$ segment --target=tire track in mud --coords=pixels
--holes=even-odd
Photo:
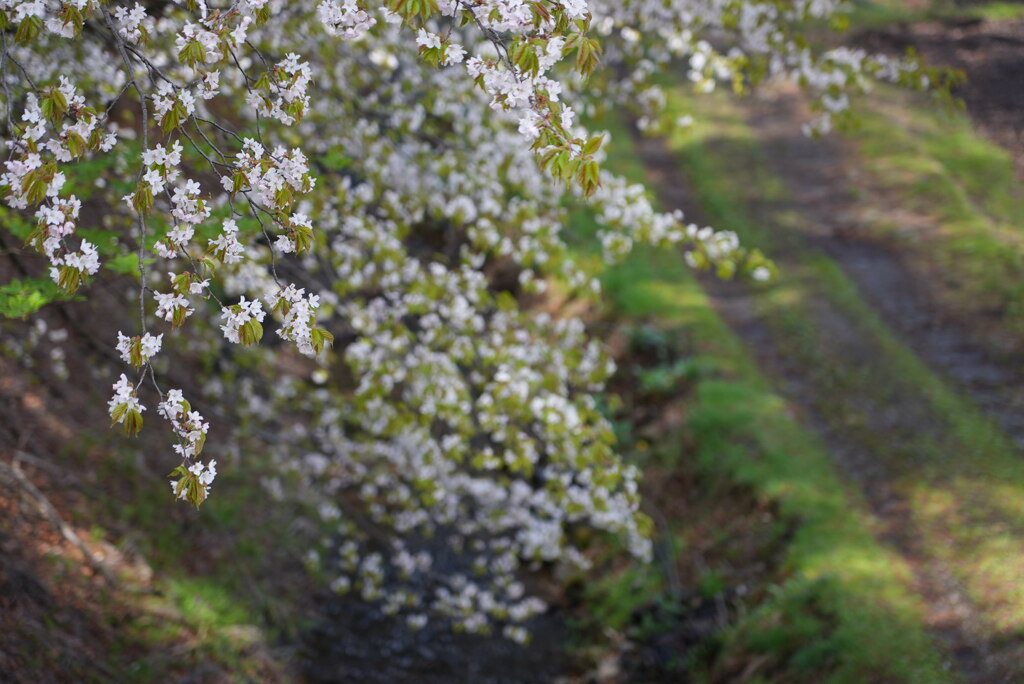
[[[879,395],[868,391],[844,399],[857,415],[855,421],[832,409],[835,388],[793,354],[786,337],[768,320],[750,287],[706,278],[701,281],[717,311],[745,343],[763,371],[778,384],[780,391],[800,413],[801,420],[823,438],[843,474],[859,487],[880,524],[879,538],[900,554],[914,573],[914,588],[925,602],[927,627],[948,655],[950,667],[966,682],[1016,682],[1024,673],[1014,645],[997,644],[991,639],[983,611],[968,598],[966,590],[947,563],[926,547],[896,475],[876,451],[879,438],[898,451],[903,444],[908,449],[920,431],[944,432],[943,417],[909,386],[896,380]],[[796,247],[771,255],[782,269],[798,270],[800,255],[826,254],[855,282],[861,294],[902,342],[929,366],[996,418],[1019,445],[1024,439],[1019,397],[1009,396],[1008,386],[1024,387],[1020,373],[966,333],[967,323],[959,313],[948,311],[922,286],[921,277],[897,252],[853,230],[856,202],[849,190],[849,154],[837,140],[813,141],[800,134],[800,121],[807,116],[798,95],[788,92],[746,103],[746,116],[768,160],[768,166],[785,184],[790,200],[787,207],[752,204],[751,215],[768,223],[779,210],[799,211],[807,230],[786,229],[775,242]],[[814,323],[817,341],[827,343],[826,357],[845,369],[870,368],[884,351],[863,338],[859,324],[822,294],[810,294],[806,306]],[[638,148],[664,206],[683,209],[699,219],[699,206],[692,196],[678,159],[661,140],[637,137]]]

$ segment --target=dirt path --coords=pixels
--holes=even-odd
[[[864,183],[857,167],[855,152],[838,137],[816,140],[803,136],[795,126],[810,116],[799,96],[789,90],[776,97],[760,97],[747,102],[750,125],[757,133],[775,172],[783,179],[793,199],[792,205],[804,214],[809,230],[799,237],[834,259],[856,283],[863,298],[879,313],[887,325],[932,368],[997,419],[1004,430],[1024,448],[1024,364],[973,332],[991,324],[983,313],[954,309],[944,303],[927,285],[937,277],[934,265],[900,252],[898,247],[873,238],[862,223],[865,205],[870,204],[874,213],[899,212],[903,220],[923,224],[934,220],[927,216],[908,216],[906,208],[893,206],[891,198],[882,197],[878,189]],[[851,190],[858,183],[867,201],[858,201]]]
[[[798,409],[804,422],[824,438],[844,474],[860,488],[880,523],[879,537],[900,553],[914,573],[914,586],[927,606],[926,624],[949,654],[950,665],[967,682],[1019,681],[1022,672],[1017,645],[997,644],[991,637],[988,617],[970,599],[949,565],[922,542],[923,537],[910,509],[898,460],[913,459],[924,432],[939,440],[951,429],[914,387],[896,378],[886,383],[885,351],[863,334],[862,324],[821,293],[808,292],[803,304],[811,319],[819,367],[813,368],[792,347],[794,343],[758,302],[755,294],[746,286],[707,279],[704,284],[718,312],[746,343],[763,370]],[[751,214],[775,226],[772,217],[785,210],[802,213],[801,230],[785,229],[773,236],[780,254],[773,254],[781,268],[800,275],[810,254],[828,255],[855,282],[861,294],[902,341],[933,369],[981,406],[987,408],[1019,442],[1024,441],[1019,399],[1008,395],[1007,386],[1022,387],[1020,372],[1001,362],[964,331],[969,329],[962,313],[946,311],[921,285],[921,276],[894,251],[856,231],[856,201],[849,192],[850,156],[837,141],[814,142],[799,134],[802,111],[796,95],[786,94],[747,102],[747,115],[772,170],[783,180],[791,199],[788,208],[754,201]],[[698,220],[678,159],[658,140],[642,139],[637,142],[665,206],[685,208]]]
[[[1020,390],[1024,383],[1020,367],[1002,360],[969,330],[975,329],[970,312],[949,310],[927,289],[928,271],[902,257],[895,249],[868,236],[856,223],[857,201],[850,191],[850,168],[856,163],[840,139],[814,141],[800,134],[793,124],[808,117],[798,96],[790,93],[780,97],[754,99],[748,108],[750,125],[757,131],[774,170],[781,176],[812,231],[803,237],[834,260],[854,280],[862,296],[890,327],[930,368],[951,382],[964,394],[995,417],[1019,445],[1024,444],[1024,415]],[[886,525],[882,537],[901,551],[916,574],[916,588],[928,604],[928,626],[943,640],[965,680],[972,682],[1010,681],[1009,668],[987,637],[985,616],[971,601],[949,566],[925,549],[903,497],[891,487],[883,468],[877,468],[875,454],[847,441],[848,436],[818,417],[814,421],[851,477],[860,483],[875,512]],[[936,417],[912,408],[914,397],[907,397],[908,403],[893,404],[874,417],[877,429],[895,431],[933,428]],[[857,347],[854,328],[843,329],[843,321],[826,319],[820,321],[833,329],[835,337]],[[719,302],[725,316],[730,308],[743,317],[746,306]],[[800,370],[789,368],[784,373],[791,375]]]

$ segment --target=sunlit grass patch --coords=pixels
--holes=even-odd
[[[774,392],[743,345],[719,317],[695,277],[676,253],[639,249],[623,264],[606,270],[601,277],[611,308],[609,315],[621,323],[634,320],[685,331],[686,353],[712,362],[715,372],[696,377],[683,443],[694,446],[692,452],[679,454],[679,468],[696,468],[703,476],[748,487],[754,496],[777,505],[787,523],[780,560],[763,571],[768,590],[753,612],[728,627],[711,650],[692,655],[688,668],[696,678],[741,675],[728,669],[738,662],[757,662],[780,681],[861,681],[879,677],[907,681],[948,681],[948,675],[923,625],[923,606],[909,588],[911,573],[899,557],[881,546],[872,535],[874,524],[859,496],[841,481],[825,448],[796,421],[789,405]],[[624,629],[636,611],[666,595],[667,587],[658,565],[613,576],[590,594],[600,616],[617,629]],[[720,196],[700,198],[706,213],[705,198],[725,217],[716,216],[718,228],[733,228],[730,221],[743,219],[742,204],[726,193],[736,190],[742,198],[764,190],[741,177],[725,183]],[[806,295],[800,283],[785,281],[769,290],[784,307],[799,304]],[[724,578],[712,569],[698,577],[693,590],[704,595],[721,590]],[[689,521],[672,519],[670,528],[686,542]],[[738,133],[744,132],[737,116],[714,119]],[[621,151],[629,149],[630,139],[619,134],[614,141]],[[715,135],[710,128],[698,127],[690,136]],[[677,554],[685,560],[688,549],[684,542]],[[580,234],[592,230],[583,222]],[[745,144],[756,144],[746,133]],[[766,172],[764,182],[776,182]],[[719,184],[720,176],[706,181]]]
[[[801,389],[839,440],[853,440],[870,452],[870,468],[880,469],[897,494],[908,497],[916,530],[926,551],[952,567],[983,614],[991,634],[1015,633],[1024,619],[1020,548],[1024,548],[1019,512],[1011,502],[1024,500],[1024,464],[1015,445],[990,418],[931,371],[884,323],[838,264],[800,237],[810,232],[799,214],[783,208],[789,198],[769,170],[769,162],[752,129],[740,130],[741,110],[723,98],[711,99],[706,110],[702,99],[698,126],[689,133],[678,132],[670,140],[695,188],[700,205],[717,227],[736,230],[748,245],[761,248],[781,262],[777,284],[763,292],[755,304],[775,342],[808,385]],[[889,204],[927,210],[936,220],[935,231],[917,246],[942,262],[964,284],[962,306],[981,307],[998,300],[1013,312],[1024,280],[1019,269],[1019,190],[1007,155],[972,133],[959,118],[948,139],[941,136],[948,112],[926,111],[917,100],[901,97],[903,127],[882,119],[885,109],[866,114],[866,128],[855,137],[875,172],[883,173],[898,198]],[[692,111],[696,101],[677,90],[670,93],[669,104],[678,111]],[[894,428],[887,428],[889,413],[903,416]]]

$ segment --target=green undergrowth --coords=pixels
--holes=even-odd
[[[116,670],[125,682],[175,681],[198,673],[206,681],[286,681],[285,665],[273,653],[277,642],[293,641],[302,625],[299,611],[305,571],[296,560],[301,552],[280,502],[270,507],[260,482],[259,457],[248,458],[245,469],[221,456],[215,495],[198,511],[172,499],[156,455],[143,456],[114,435],[83,436],[61,456],[71,467],[84,462],[98,462],[98,480],[118,483],[106,496],[88,496],[93,503],[87,517],[93,524],[90,535],[114,542],[131,562],[117,568],[124,590],[103,609],[116,635],[104,666]]]
[[[990,639],[1017,639],[1024,633],[1024,585],[1018,571],[1024,561],[1024,518],[1019,502],[1024,499],[1024,464],[1012,442],[990,418],[948,386],[887,328],[837,263],[802,239],[812,228],[795,208],[740,109],[723,98],[692,98],[677,90],[669,94],[670,109],[691,112],[700,107],[695,129],[676,133],[669,142],[691,182],[699,203],[710,221],[738,232],[742,240],[780,261],[780,278],[757,299],[756,309],[775,346],[799,372],[802,392],[837,441],[856,445],[871,458],[867,464],[852,463],[847,467],[868,472],[866,486],[884,485],[908,503],[912,532],[927,554],[952,568],[979,609]],[[936,214],[948,217],[949,240],[921,243],[941,260],[949,249],[969,239],[986,248],[960,251],[955,267],[965,278],[984,282],[982,274],[989,269],[1006,281],[1002,291],[1016,290],[1022,280],[1013,266],[1017,257],[992,257],[1016,238],[1007,230],[1021,208],[1009,180],[1007,158],[965,128],[952,128],[945,138],[922,123],[922,131],[909,126],[898,132],[875,129],[858,139],[869,159],[898,157],[901,165],[927,167],[932,178],[915,189]],[[904,114],[912,121],[933,122],[945,115],[924,111],[917,104]],[[877,107],[912,106],[904,99],[894,104],[886,98]],[[867,126],[875,126],[878,113],[870,113]],[[1006,231],[996,228],[994,216],[1005,222]],[[905,202],[921,199],[908,193]]]
[[[872,520],[858,494],[842,483],[824,446],[798,423],[790,406],[776,394],[742,344],[721,319],[679,253],[639,249],[622,265],[605,270],[602,279],[615,323],[651,326],[707,371],[686,377],[686,423],[678,432],[661,436],[664,445],[631,445],[646,466],[648,490],[681,474],[693,478],[699,491],[678,490],[672,496],[696,501],[685,517],[669,519],[663,537],[681,542],[669,545],[673,563],[687,567],[700,541],[691,536],[712,509],[727,516],[730,502],[701,494],[702,486],[727,498],[738,491],[779,516],[768,532],[775,549],[763,567],[751,573],[745,599],[730,599],[737,608],[715,633],[688,650],[680,644],[677,665],[696,681],[849,682],[872,681],[947,681],[949,677],[923,625],[923,606],[908,588],[912,576],[903,561],[874,540]],[[623,571],[599,584],[589,595],[594,611],[614,629],[628,630],[632,621],[634,639],[669,630],[670,617],[685,621],[704,597],[722,594],[737,567],[726,554],[683,589],[684,596],[698,596],[679,606],[668,585],[664,561]],[[612,166],[636,180],[646,180],[634,160],[629,137],[619,121],[600,121],[614,131]],[[584,241],[595,229],[582,212],[572,224],[579,252],[588,253]],[[661,617],[662,623],[645,631],[636,625],[638,612]],[[746,533],[726,517],[721,523],[726,535]]]

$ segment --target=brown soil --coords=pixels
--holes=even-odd
[[[197,652],[198,635],[172,604],[161,598],[157,573],[136,546],[140,532],[108,512],[137,504],[133,482],[163,480],[163,463],[148,464],[146,455],[164,452],[163,435],[144,437],[134,462],[126,462],[107,441],[116,434],[106,432],[106,398],[101,396],[115,370],[92,340],[88,321],[109,323],[112,314],[86,316],[89,305],[56,305],[35,318],[68,330],[66,365],[70,375],[66,380],[53,374],[48,352],[57,345],[44,336],[36,349],[27,351],[14,360],[0,356],[0,659],[0,681],[33,683],[141,681],[149,671],[173,676],[173,681],[224,682],[233,680],[230,666]],[[284,662],[271,655],[258,629],[238,635],[252,645],[244,649],[250,674],[266,682],[286,681]],[[190,513],[168,500],[167,521],[179,521],[185,529]],[[4,321],[2,335],[23,339],[29,325]],[[214,548],[228,546],[215,532],[202,540]],[[210,559],[202,551],[192,559],[199,567]],[[102,286],[98,290],[99,306],[110,305]],[[149,637],[153,630],[164,633],[159,639]],[[146,497],[152,489],[140,488]]]

